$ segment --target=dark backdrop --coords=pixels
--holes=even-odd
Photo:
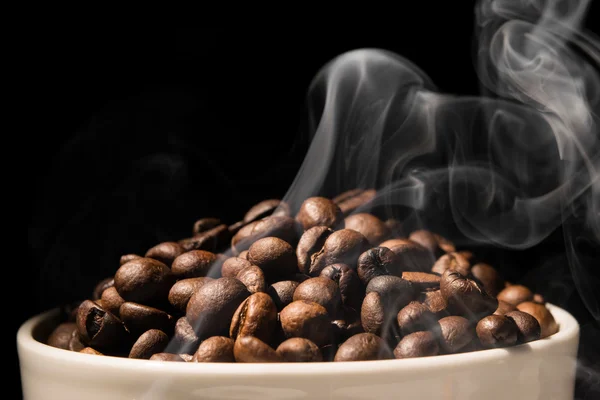
[[[309,144],[303,125],[305,114],[305,94],[311,80],[322,65],[344,51],[364,47],[377,47],[397,52],[421,67],[443,91],[460,94],[478,94],[478,86],[473,67],[473,5],[469,2],[454,2],[445,9],[428,10],[427,5],[398,17],[396,24],[375,26],[341,23],[332,26],[324,20],[307,21],[303,26],[225,26],[215,29],[175,29],[158,25],[61,24],[36,29],[38,47],[32,57],[42,79],[32,89],[27,125],[37,132],[37,142],[28,152],[32,173],[28,178],[28,270],[16,272],[30,281],[30,296],[16,314],[17,326],[27,318],[61,303],[88,297],[95,282],[115,272],[120,254],[141,253],[156,243],[188,236],[195,218],[217,215],[232,224],[253,204],[264,198],[282,197],[290,186]],[[548,259],[561,255],[561,230],[540,245],[524,252],[503,252],[501,257],[519,260],[519,267],[503,271],[513,280],[526,282],[542,291],[550,300],[571,310],[583,325],[582,362],[590,368],[598,354],[597,323],[586,310],[572,284],[568,267],[544,269]],[[578,396],[588,395],[598,375],[583,374]],[[543,273],[553,277],[541,283],[533,280]]]

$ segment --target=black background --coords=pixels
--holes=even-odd
[[[264,198],[282,197],[290,185],[306,152],[309,140],[303,127],[305,115],[305,96],[308,85],[321,66],[344,51],[365,47],[385,48],[407,57],[427,73],[443,92],[478,95],[473,56],[473,5],[469,2],[454,2],[445,9],[428,10],[427,5],[402,15],[392,24],[331,23],[318,17],[299,26],[281,25],[224,26],[214,29],[168,27],[128,23],[123,25],[87,23],[38,27],[33,58],[39,80],[32,89],[26,126],[37,133],[35,146],[28,146],[27,156],[32,174],[28,177],[28,269],[16,273],[28,281],[30,295],[17,312],[15,329],[27,318],[64,302],[88,297],[95,282],[115,272],[120,254],[141,253],[156,243],[188,236],[194,219],[204,216],[218,216],[233,224],[250,206]],[[598,354],[598,323],[588,313],[573,286],[565,259],[559,268],[555,260],[562,255],[560,229],[539,245],[524,252],[502,251],[507,277],[532,285],[553,302],[569,309],[583,325],[581,355],[583,368],[578,387],[578,397],[590,396],[599,374],[588,375]],[[588,17],[588,26],[592,29],[594,18]],[[518,260],[518,267],[505,260]]]

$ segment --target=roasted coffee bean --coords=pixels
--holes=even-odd
[[[368,250],[361,254],[358,259],[357,274],[365,286],[375,277],[389,275],[401,276],[402,272],[401,266],[396,254],[392,251],[385,247],[377,247]]]
[[[207,217],[209,218],[202,218],[196,221],[193,226],[192,234],[195,235],[205,232],[218,226],[222,224],[221,220],[217,218],[213,218]]]
[[[541,329],[540,325],[538,321],[535,317],[528,313],[516,310],[517,311],[512,311],[505,314],[506,317],[514,321],[517,327],[517,343],[525,343],[539,339],[541,335]]]
[[[119,294],[116,288],[113,286],[108,288],[102,292],[101,297],[102,303],[104,308],[108,311],[114,314],[115,316],[120,317],[119,311],[120,307],[125,301]]]
[[[396,276],[390,275],[376,276],[370,281],[366,288],[366,293],[377,292],[381,297],[387,309],[395,316],[397,312],[408,304],[415,296],[414,290],[410,282]]]
[[[248,260],[238,257],[229,257],[223,264],[221,273],[222,277],[233,277],[235,278],[238,273],[243,269],[252,265]]]
[[[398,312],[397,317],[398,326],[402,335],[407,335],[414,332],[428,330],[434,325],[437,320],[437,318],[433,312],[431,312],[427,306],[416,301],[412,301]]]
[[[343,228],[343,215],[339,207],[332,200],[322,197],[312,197],[305,200],[302,204],[295,219],[301,224],[304,230],[307,230],[315,226],[325,226],[337,229]]]
[[[318,346],[308,339],[295,337],[288,339],[283,342],[277,347],[276,351],[282,360],[288,362],[319,362],[323,360],[322,354]]]
[[[345,218],[344,223],[346,229],[352,229],[363,234],[371,246],[376,246],[380,243],[388,238],[391,233],[385,223],[375,216],[368,213],[356,213],[358,214],[353,214]]]
[[[231,236],[232,237],[236,235],[239,231],[241,229],[245,226],[247,225],[243,220],[242,221],[238,221],[235,223],[228,226],[228,230]]]
[[[107,289],[114,286],[114,278],[112,277],[107,277],[99,282],[95,287],[93,291],[92,298],[93,301],[100,299],[103,292]]]
[[[156,329],[150,329],[142,334],[133,345],[129,354],[129,358],[140,359],[149,359],[154,354],[163,352],[169,341],[169,337],[163,331]]]
[[[471,267],[470,272],[474,278],[478,280],[483,286],[485,290],[489,295],[493,296],[497,296],[499,292],[503,290],[504,286],[504,281],[495,268],[487,264],[483,263],[477,263]]]
[[[434,334],[428,331],[418,331],[407,335],[402,338],[394,350],[394,355],[396,359],[435,356],[439,354],[439,345]]]
[[[319,346],[323,346],[329,344],[332,339],[331,319],[324,307],[314,302],[301,300],[291,302],[280,313],[280,322],[286,338],[297,337],[303,337],[312,341]]]
[[[315,302],[325,307],[330,317],[335,318],[342,312],[342,299],[338,285],[333,281],[325,277],[316,277],[307,280],[299,284],[294,293],[293,297],[293,301],[303,300]]]
[[[504,315],[508,313],[508,312],[515,311],[517,307],[509,303],[499,300],[498,302],[498,306],[495,312],[493,313],[496,315]]]
[[[127,301],[135,302],[145,304],[158,304],[163,302],[167,299],[170,288],[174,282],[174,278],[169,268],[162,262],[149,258],[139,258],[128,262],[120,267],[117,271],[114,278],[115,282],[115,287],[121,297]]]
[[[77,317],[77,330],[83,343],[91,347],[99,349],[112,349],[122,347],[128,342],[129,335],[122,322],[115,316],[111,313],[105,310],[96,303],[90,300],[86,300],[79,306]]]
[[[456,251],[456,249],[453,243],[438,234],[430,232],[426,230],[418,230],[411,233],[408,239],[419,244],[427,249],[438,257],[440,257],[444,253],[448,253]]]
[[[516,306],[518,310],[529,314],[536,318],[540,326],[541,330],[540,338],[542,339],[552,335],[558,331],[558,326],[553,316],[550,312],[545,305],[533,302],[528,301],[520,303]]]
[[[122,255],[120,258],[120,263],[119,265],[121,266],[133,260],[142,258],[144,258],[136,254],[125,254],[127,255]]]
[[[250,293],[265,292],[267,287],[264,274],[262,270],[255,265],[250,265],[242,270],[236,275],[236,279],[240,280],[246,287]]]
[[[459,351],[469,343],[475,339],[475,333],[472,325],[466,318],[459,316],[450,316],[439,319],[438,323],[439,325],[440,343],[441,347],[448,353],[454,353]]]
[[[294,250],[289,243],[276,237],[265,237],[254,242],[250,247],[248,251],[248,261],[257,266],[262,270],[267,280],[271,281],[275,281],[279,278],[285,278],[293,275],[296,271],[297,262]]]
[[[378,336],[370,333],[361,333],[351,337],[342,344],[338,349],[335,356],[334,361],[338,362],[347,361],[362,361],[375,360],[390,359],[394,358],[392,352],[386,342]]]
[[[183,358],[178,354],[176,354],[163,352],[161,353],[157,353],[153,354],[150,358],[150,360],[157,361],[179,362],[185,362],[184,358]]]
[[[211,252],[202,250],[192,250],[182,254],[173,261],[171,269],[174,276],[178,279],[182,279],[200,277],[211,275],[219,275],[213,271],[210,270],[215,268],[215,264],[217,260],[217,255]]]
[[[168,295],[169,303],[177,310],[182,313],[186,312],[187,305],[192,295],[202,286],[208,282],[212,281],[214,279],[207,277],[200,277],[196,278],[190,278],[177,281],[171,288]]]
[[[224,223],[208,230],[197,234],[189,238],[186,238],[178,241],[178,243],[185,251],[198,250],[202,250],[215,253],[225,248],[230,242],[231,238],[231,234],[228,227]]]
[[[260,363],[279,362],[283,361],[281,357],[274,349],[264,342],[257,338],[252,336],[241,336],[235,341],[233,350],[235,359],[236,362],[247,363]]]
[[[68,350],[76,352],[79,352],[87,346],[82,342],[80,335],[77,333],[79,332],[74,332],[68,345]]]
[[[260,202],[248,210],[248,211],[245,215],[243,220],[246,224],[272,215],[279,216],[290,216],[290,210],[288,204],[278,199],[269,199]]]
[[[202,342],[192,358],[192,362],[207,362],[226,363],[235,362],[234,353],[234,340],[228,337],[220,336],[214,336],[207,339]]]
[[[515,306],[523,302],[532,301],[533,299],[533,294],[531,290],[525,286],[517,284],[505,288],[499,292],[497,296],[498,300],[506,302]]]
[[[424,291],[426,290],[439,289],[441,279],[439,275],[422,272],[403,271],[401,277],[405,280],[411,283],[415,290]]]
[[[324,226],[315,226],[305,231],[299,241],[296,249],[296,253],[299,271],[304,274],[313,275],[315,272],[310,269],[313,262],[313,257],[322,250],[327,239],[334,231],[328,227]]]
[[[52,332],[48,338],[46,343],[50,346],[63,349],[68,350],[70,341],[74,334],[78,334],[77,327],[75,323],[70,322],[66,322],[58,325]]]
[[[238,259],[239,258],[247,260],[247,258],[248,250],[243,250],[245,251],[241,251],[238,255]]]
[[[381,247],[385,247],[391,250],[397,255],[399,264],[403,271],[413,271],[428,272],[433,264],[435,259],[433,255],[424,247],[417,243],[407,239],[397,239],[399,238],[385,241],[378,245]]]
[[[333,264],[324,268],[321,272],[320,276],[330,279],[338,285],[343,305],[351,307],[355,309],[359,309],[362,303],[365,289],[356,272],[345,264]]]
[[[350,337],[356,334],[364,332],[359,312],[351,308],[345,307],[341,319],[337,319],[332,321],[333,332],[336,339],[335,343],[341,343]]]
[[[182,354],[194,354],[200,343],[200,339],[185,316],[178,319],[175,325],[173,339],[166,348],[165,351],[170,352],[174,352]]]
[[[323,247],[319,252],[314,254],[311,258],[311,264],[309,268],[310,275],[314,276],[318,276],[325,267],[332,264],[341,263],[346,264],[352,269],[356,268],[358,258],[369,246],[368,242],[362,234],[356,231],[349,229],[341,229],[333,233],[327,238]]]
[[[465,257],[458,253],[449,253],[442,256],[436,261],[431,269],[432,272],[442,275],[448,270],[455,271],[459,273],[465,277],[469,275],[471,267],[469,261]]]
[[[163,263],[168,266],[172,266],[173,260],[183,253],[185,251],[182,246],[175,242],[163,242],[151,248],[146,252],[145,257],[151,258],[159,261]]]
[[[446,316],[448,315],[447,307],[448,305],[446,300],[439,289],[434,291],[426,292],[421,293],[425,297],[422,301],[429,309],[431,311],[439,318]]]
[[[231,338],[235,340],[241,336],[254,336],[267,343],[271,341],[274,332],[277,324],[277,309],[274,302],[268,294],[259,292],[251,295],[242,302],[235,312],[232,319],[229,332]]]
[[[514,345],[517,341],[518,328],[514,321],[506,316],[498,315],[490,315],[483,318],[476,324],[476,332],[480,342],[483,346],[488,348],[497,347],[502,347]]]
[[[251,223],[242,228],[231,240],[231,246],[234,254],[238,254],[244,250],[248,250],[253,243],[262,238],[269,237],[276,237],[288,243],[294,247],[297,243],[298,239],[297,224],[293,218],[285,216],[271,216]]]
[[[293,301],[293,296],[296,289],[299,284],[297,281],[288,280],[286,281],[280,281],[272,284],[267,290],[267,294],[269,294],[273,300],[275,304],[278,311],[281,311],[282,309]]]
[[[441,277],[440,289],[443,296],[448,304],[448,309],[456,315],[466,316],[470,318],[479,319],[484,316],[492,314],[497,308],[498,304],[498,300],[488,295],[485,291],[476,281],[466,278],[458,272],[452,269],[447,269]]]
[[[176,321],[171,315],[159,309],[132,302],[126,302],[121,305],[119,311],[121,319],[127,328],[134,336],[139,335],[146,331],[153,329],[158,329],[168,334],[172,333]]]
[[[193,355],[189,354],[181,353],[183,354],[177,354],[186,362],[191,362],[193,358]]]
[[[356,210],[367,208],[369,204],[374,198],[376,195],[376,191],[372,189],[355,191],[347,192],[333,199],[334,203],[335,203],[339,206],[341,211],[344,216],[348,216]]]
[[[535,303],[545,304],[545,300],[543,296],[540,294],[536,293],[535,295],[534,293],[533,300],[531,301],[537,302]]]
[[[78,352],[80,353],[94,355],[102,355],[104,354],[98,351],[90,347],[85,347]]]
[[[388,331],[388,325],[392,322],[384,306],[384,302],[378,292],[371,292],[366,295],[363,301],[360,314],[361,316],[361,323],[365,332],[380,335],[384,332]]]
[[[228,334],[230,322],[233,315],[238,307],[250,294],[243,283],[234,278],[220,278],[209,282],[202,286],[193,294],[188,303],[186,314],[188,320],[201,339],[207,338],[213,336],[224,336]]]

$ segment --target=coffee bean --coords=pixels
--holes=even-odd
[[[434,334],[428,331],[417,331],[403,337],[394,349],[394,355],[396,359],[435,356],[439,354],[439,346]]]
[[[202,250],[192,250],[182,254],[175,259],[172,264],[171,270],[173,274],[177,279],[181,279],[218,275],[214,270],[217,257],[214,253]]]
[[[226,336],[229,332],[229,327],[231,319],[236,310],[243,300],[250,295],[244,284],[234,278],[220,278],[212,281],[208,282],[197,290],[190,299],[187,306],[186,315],[188,320],[201,339],[207,338],[213,336]]]
[[[402,335],[407,335],[414,332],[428,330],[434,325],[437,320],[437,318],[433,312],[431,312],[427,306],[416,301],[412,301],[398,312],[397,317],[398,326]]]
[[[521,303],[516,306],[518,310],[529,314],[536,318],[540,326],[541,330],[540,339],[550,336],[558,331],[558,326],[553,316],[547,308],[543,304],[527,301]]]
[[[184,354],[194,354],[200,343],[200,339],[185,316],[178,319],[175,325],[173,338],[164,351]]]
[[[533,316],[525,312],[519,311],[512,311],[505,314],[506,317],[512,320],[516,324],[517,328],[517,343],[525,343],[539,339],[541,335],[541,328],[539,323],[537,319]]]
[[[81,340],[80,336],[77,332],[73,332],[73,333],[68,345],[68,350],[76,352],[78,352],[85,348],[86,346]]]
[[[387,310],[393,313],[394,318],[400,309],[404,307],[415,297],[415,293],[410,282],[396,276],[390,275],[376,276],[370,281],[366,288],[366,293],[377,292],[381,297]]]
[[[417,243],[407,239],[392,239],[383,242],[378,246],[388,248],[396,254],[398,258],[398,262],[403,271],[412,271],[429,272],[430,269],[434,262],[434,256],[426,248]]]
[[[442,256],[436,261],[431,269],[431,271],[437,274],[442,275],[448,270],[455,271],[466,277],[470,274],[471,265],[465,257],[458,253],[449,253]]]
[[[95,287],[93,291],[92,298],[93,301],[100,299],[103,292],[107,289],[114,286],[114,278],[112,277],[107,277],[99,282]]]
[[[483,286],[485,290],[489,295],[493,296],[497,296],[499,292],[503,290],[504,286],[504,281],[495,268],[487,264],[483,263],[478,263],[473,265],[470,271],[473,277],[479,281]]]
[[[448,315],[447,306],[447,302],[440,290],[437,290],[429,292],[423,292],[424,299],[422,301],[429,309],[431,311],[439,318],[446,316]]]
[[[334,361],[338,362],[349,361],[362,361],[375,360],[392,359],[393,355],[388,345],[379,336],[369,333],[361,333],[351,337],[342,344],[338,349],[335,356]]]
[[[361,323],[365,332],[380,335],[384,332],[387,332],[389,327],[388,325],[392,322],[384,306],[384,302],[378,292],[371,292],[366,295],[363,301],[360,314],[361,316]]]
[[[236,279],[240,280],[246,287],[250,293],[265,292],[267,287],[264,274],[262,270],[258,266],[254,265],[250,265],[242,270],[236,275]]]
[[[248,250],[243,250],[245,251],[241,251],[238,255],[238,259],[239,258],[247,260],[247,258]]]
[[[205,232],[218,226],[222,224],[221,220],[217,218],[212,218],[202,218],[196,221],[193,226],[192,234],[195,235]]]
[[[248,261],[257,266],[262,270],[267,280],[271,281],[275,281],[279,278],[284,278],[294,274],[296,270],[297,261],[294,250],[290,244],[283,240],[276,237],[265,237],[254,242],[250,247],[248,251]]]
[[[311,267],[313,263],[313,259],[316,254],[322,251],[326,240],[334,231],[328,227],[324,226],[315,226],[305,231],[299,241],[296,249],[296,253],[299,272],[314,276],[314,272]]]
[[[175,362],[185,362],[185,361],[180,355],[171,353],[161,352],[162,353],[157,353],[153,354],[150,358],[150,360],[156,361]]]
[[[269,237],[277,237],[295,247],[298,239],[297,224],[293,218],[285,216],[270,216],[254,222],[250,223],[244,227],[232,238],[231,243],[232,250],[234,254],[238,254],[244,250],[248,250],[253,243],[262,238]]]
[[[245,215],[243,220],[246,224],[272,215],[279,216],[290,216],[290,210],[288,204],[278,199],[269,199],[260,202],[248,210],[248,211]]]
[[[231,237],[235,236],[243,227],[247,225],[243,220],[242,221],[238,221],[235,223],[228,226],[228,230]]]
[[[422,272],[403,271],[401,277],[405,280],[411,283],[415,290],[423,291],[427,290],[438,289],[440,284],[441,279],[439,275]]]
[[[329,199],[322,197],[312,197],[305,200],[302,204],[295,219],[301,224],[304,230],[307,230],[315,226],[326,226],[332,228],[340,229],[343,225],[343,215],[339,207]]]
[[[156,329],[150,329],[142,334],[133,345],[129,354],[129,358],[140,359],[149,359],[154,354],[163,352],[169,341],[169,337],[163,331]]]
[[[103,291],[101,297],[102,303],[105,309],[110,312],[114,314],[115,316],[120,317],[119,311],[120,307],[125,301],[119,294],[116,288],[112,286]]]
[[[324,307],[314,302],[301,300],[291,302],[280,313],[280,319],[283,330],[287,338],[296,337],[303,337],[312,341],[319,346],[323,346],[329,344],[332,338],[331,320]]]
[[[361,254],[358,260],[357,272],[360,279],[366,286],[374,277],[389,275],[401,276],[402,272],[401,266],[397,257],[394,252],[385,247],[377,247],[368,250]]]
[[[479,319],[494,312],[497,308],[498,304],[498,300],[488,295],[482,287],[475,281],[467,278],[452,269],[447,269],[441,277],[440,289],[442,294],[448,304],[448,309],[456,315],[466,316],[470,318]]]
[[[281,311],[282,309],[293,301],[293,295],[296,289],[299,284],[297,281],[288,280],[286,281],[281,281],[274,283],[268,288],[266,292],[270,295],[274,302],[278,311]]]
[[[338,285],[342,301],[344,305],[357,309],[361,306],[364,295],[365,289],[356,272],[345,264],[338,264],[340,263],[327,266],[321,272],[320,276],[330,279]]]
[[[145,257],[151,258],[159,261],[163,263],[168,266],[172,264],[174,259],[180,255],[185,251],[182,246],[175,242],[163,242],[151,248],[146,252]]]
[[[517,307],[509,303],[499,300],[498,302],[498,306],[495,312],[493,313],[496,315],[504,315],[508,313],[508,312],[515,311]]]
[[[497,296],[498,300],[501,300],[515,306],[523,302],[532,301],[533,299],[533,294],[530,289],[522,285],[515,284],[505,288],[499,292]]]
[[[83,349],[79,350],[79,353],[94,355],[102,355],[104,354],[90,347],[84,347]]]
[[[293,298],[294,301],[303,300],[315,302],[325,307],[330,317],[335,318],[341,313],[342,305],[342,301],[340,291],[338,285],[333,281],[325,277],[316,277],[307,280],[299,284],[294,293]]]
[[[179,240],[178,243],[185,251],[198,250],[202,250],[212,252],[214,253],[220,251],[226,247],[230,242],[232,235],[227,225],[222,224],[208,230],[197,234],[192,237]]]
[[[283,342],[277,347],[276,351],[282,360],[288,362],[319,362],[323,360],[321,352],[318,346],[308,339],[295,337],[288,339]]]
[[[338,205],[343,215],[347,216],[351,214],[357,210],[368,208],[370,202],[374,199],[376,195],[376,191],[372,189],[366,190],[360,190],[360,192],[356,192],[346,195],[342,198],[338,196],[332,200]]]
[[[50,346],[67,350],[69,349],[69,343],[72,338],[74,334],[78,334],[77,327],[76,323],[66,322],[58,325],[52,332],[48,338],[46,343]]]
[[[171,315],[159,309],[133,302],[126,302],[121,305],[119,311],[121,319],[129,331],[135,336],[152,329],[158,329],[168,334],[172,333],[176,321]]]
[[[440,343],[441,347],[448,353],[453,353],[457,352],[469,343],[475,339],[475,332],[470,322],[466,318],[459,316],[450,316],[439,319],[438,323],[439,325]]]
[[[353,214],[345,218],[344,223],[346,229],[352,229],[361,233],[367,240],[371,246],[376,246],[387,238],[390,234],[388,227],[380,219],[373,215],[368,213],[356,213],[358,214]]]
[[[256,337],[250,336],[240,336],[235,342],[233,351],[236,362],[247,363],[262,363],[281,362],[282,360],[281,356],[271,347]]]
[[[356,231],[349,229],[341,229],[329,235],[321,251],[313,255],[310,270],[312,275],[317,277],[325,267],[332,264],[341,263],[346,264],[352,269],[356,268],[358,257],[369,247],[368,242],[362,234]]]
[[[125,254],[127,255],[122,255],[120,258],[120,263],[119,265],[121,266],[133,260],[142,258],[144,258],[136,254]]]
[[[343,202],[350,199],[355,198],[355,197],[360,195],[365,192],[365,189],[359,188],[355,188],[343,192],[335,196],[331,199],[334,203],[338,205]]]
[[[456,251],[454,244],[448,240],[439,235],[426,230],[418,230],[411,233],[408,239],[419,244],[427,249],[432,253],[439,257],[445,253],[453,252]]]
[[[200,277],[196,278],[190,278],[177,281],[171,288],[168,295],[169,303],[178,311],[182,313],[186,312],[187,305],[192,295],[201,287],[208,282],[212,281],[214,279],[207,277]]]
[[[234,340],[228,337],[220,336],[214,336],[207,339],[202,342],[192,358],[192,362],[205,362],[226,363],[235,362],[234,353]]]
[[[168,294],[171,287],[174,282],[174,278],[169,268],[162,262],[149,258],[139,258],[128,262],[120,267],[117,271],[114,278],[115,282],[115,287],[122,298],[129,301],[145,304],[159,304],[167,300]]]
[[[223,264],[221,273],[222,277],[235,277],[243,269],[252,265],[248,260],[238,257],[229,257]]]
[[[514,345],[517,341],[518,328],[514,321],[506,316],[498,315],[490,315],[483,318],[476,324],[476,332],[480,342],[483,346],[488,348],[509,346]]]
[[[105,310],[96,303],[90,300],[85,300],[79,307],[77,315],[77,330],[82,341],[89,346],[99,349],[112,349],[124,346],[128,340],[128,334],[122,322],[115,316],[111,313]]]
[[[231,338],[235,340],[241,336],[253,336],[267,343],[271,341],[274,332],[277,324],[277,309],[274,302],[268,294],[259,292],[251,295],[242,302],[235,312],[232,319],[229,332]]]
[[[341,317],[341,319],[332,320],[332,324],[334,336],[336,338],[335,343],[341,343],[346,340],[350,337],[356,334],[364,332],[359,312],[358,312],[352,308],[345,307]]]

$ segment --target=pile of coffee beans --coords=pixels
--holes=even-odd
[[[203,218],[194,223],[191,237],[157,244],[142,255],[124,254],[114,275],[98,283],[90,298],[73,307],[67,319],[54,330],[46,342],[52,346],[81,353],[166,361],[193,362],[288,362],[353,361],[434,356],[522,344],[554,334],[559,329],[542,297],[524,286],[506,282],[497,270],[466,249],[457,249],[453,243],[437,234],[426,230],[403,233],[400,221],[378,217],[375,212],[364,212],[376,191],[355,189],[333,198],[310,197],[295,211],[281,200],[265,200],[251,208],[240,222],[228,225],[216,218]]]

